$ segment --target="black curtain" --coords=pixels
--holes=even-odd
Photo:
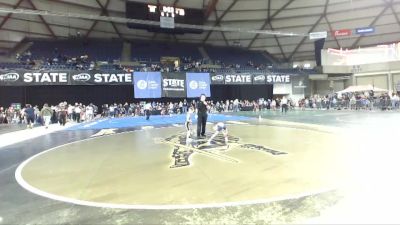
[[[51,86],[38,86],[16,87],[0,87],[0,105],[4,106],[8,106],[12,103],[20,103],[25,104],[27,103],[40,106],[46,103],[54,105],[66,100],[69,103],[73,103],[77,102],[85,104],[93,103],[94,104],[99,105],[107,103],[118,103],[133,102],[133,87],[129,85],[107,86],[57,86],[53,85]]]
[[[325,42],[325,38],[321,39],[319,39],[314,42],[315,52],[315,57],[317,66],[321,66],[321,50],[323,49]]]
[[[0,106],[7,107],[8,107],[12,104],[10,103],[25,103],[25,98],[24,100],[25,92],[25,87],[18,87],[4,86],[0,86]]]
[[[260,98],[271,99],[273,96],[273,85],[211,85],[211,95],[213,100],[221,101],[239,99],[253,100],[257,100]]]
[[[114,103],[137,102],[142,100],[138,99],[134,99],[134,94],[133,87],[129,85],[105,86],[95,85],[97,86],[57,86],[54,85],[50,86],[30,86],[22,87],[0,86],[0,106],[8,106],[12,103],[17,103],[37,105],[41,106],[45,103],[48,103],[52,105],[65,101],[72,104],[76,102],[87,104],[92,103],[97,105]],[[260,98],[272,99],[273,93],[273,85],[211,85],[211,99],[220,101],[239,99],[256,100]],[[176,98],[164,98],[162,99],[150,99],[154,101],[171,101],[175,102],[182,99]]]

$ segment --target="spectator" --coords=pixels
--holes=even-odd
[[[92,105],[90,103],[87,107],[86,105],[85,112],[85,121],[92,121],[94,118],[94,110]]]
[[[27,123],[27,128],[33,129],[33,125],[35,120],[35,114],[34,110],[30,104],[27,104],[26,107],[25,111],[25,115]]]
[[[79,104],[77,103],[75,104],[74,113],[75,117],[74,121],[78,123],[82,122],[81,121],[81,114],[82,110]]]
[[[46,128],[47,129],[51,121],[51,117],[53,113],[53,110],[49,107],[47,103],[45,103],[41,111],[41,116],[43,119],[44,124]]]
[[[66,125],[67,113],[67,104],[65,103],[60,103],[58,108],[59,120],[60,125],[64,126]],[[75,111],[76,113],[76,108],[80,108],[79,107],[75,107]]]
[[[284,95],[281,102],[282,113],[285,113],[286,114],[288,110],[288,101],[286,97]]]

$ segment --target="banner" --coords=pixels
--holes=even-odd
[[[264,74],[253,74],[253,84],[256,85],[265,85],[266,83],[266,75]]]
[[[69,71],[35,71],[13,70],[15,71],[4,73],[0,73],[0,85],[7,86],[20,86],[41,85],[69,85]]]
[[[244,74],[239,73],[237,74],[226,74],[225,77],[225,84],[241,85],[242,84],[252,84],[253,77],[252,74],[248,73],[242,73]]]
[[[94,70],[90,70],[92,71],[70,71],[70,84],[73,85],[131,85],[132,83],[132,74],[124,71],[111,71],[106,73],[102,71]]]
[[[286,83],[291,83],[291,76],[293,75],[283,74],[271,74],[266,76],[266,83],[269,84]]]
[[[187,95],[188,98],[196,98],[200,96],[202,94],[206,95],[206,97],[211,97],[210,88],[210,74],[208,73],[186,73],[186,77]]]
[[[215,74],[211,75],[211,84],[224,84],[224,75],[220,74]]]
[[[23,86],[46,85],[132,85],[132,73],[126,73],[123,71],[112,71],[109,73],[105,73],[101,71],[87,71],[65,70],[56,70],[46,71],[42,70],[38,71],[22,70],[11,70],[6,71],[0,71],[0,86]]]
[[[371,27],[365,27],[361,28],[356,28],[355,33],[359,35],[370,34],[375,32],[375,28]]]
[[[307,76],[299,75],[297,76],[293,76],[292,79],[292,94],[295,95],[301,95],[307,92],[307,88],[308,89],[310,85],[309,80]]]
[[[344,29],[340,30],[336,30],[332,32],[332,34],[334,37],[338,37],[349,36],[352,34],[352,30],[348,29]]]
[[[169,97],[173,98],[175,97],[179,98],[186,97],[186,74],[184,73],[162,73],[162,90],[163,94],[162,97]]]
[[[160,26],[161,28],[165,28],[174,29],[175,27],[175,22],[173,17],[169,17],[161,16],[160,19]]]
[[[161,89],[161,97],[186,97],[187,92],[191,92],[196,89],[187,90],[187,86],[190,86],[190,81],[197,81],[200,89],[198,91],[203,91],[207,94],[207,89],[203,89],[205,81],[207,85],[252,85],[291,83],[291,78],[292,74],[285,74],[271,73],[265,74],[261,72],[253,73],[231,73],[225,74],[191,73],[165,73],[161,73],[162,80],[158,81],[152,74],[161,74],[150,72],[134,72],[147,83],[142,82],[138,83],[139,80],[134,81],[134,74],[123,71],[87,71],[65,70],[42,71],[19,70],[0,70],[0,86],[24,86],[47,85],[135,85],[135,91],[139,87],[145,87],[146,86],[143,96],[148,95],[144,93],[148,91],[152,92],[157,90],[157,84],[159,84]],[[146,79],[155,79],[149,84]],[[191,80],[186,81],[186,76],[190,77]],[[192,83],[193,87],[196,87],[196,83]],[[148,76],[148,78],[144,79],[144,76]],[[158,94],[153,95],[158,97]]]
[[[134,72],[134,94],[135,98],[161,98],[161,73],[159,72]]]
[[[222,75],[224,74],[212,75],[211,78],[211,84],[215,84],[240,85],[253,84],[255,85],[270,84],[291,83],[291,78],[292,74],[268,74],[256,73],[252,74],[246,73],[241,74],[240,73],[236,74],[228,74]]]
[[[327,31],[322,31],[324,32],[315,32],[309,33],[309,39],[312,40],[318,39],[327,38]]]

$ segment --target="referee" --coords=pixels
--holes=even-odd
[[[202,138],[203,137],[207,136],[205,135],[207,119],[207,106],[206,97],[203,93],[200,97],[200,100],[198,104],[197,105],[197,117],[198,115],[197,122],[197,137],[200,138],[200,134]]]
[[[145,117],[146,115],[146,120],[149,120],[151,113],[151,111],[152,107],[150,102],[146,103],[145,103],[144,107]]]

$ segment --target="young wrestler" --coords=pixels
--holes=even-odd
[[[215,132],[210,139],[209,138],[208,144],[211,144],[211,141],[220,133],[222,133],[224,135],[225,143],[226,147],[228,147],[228,131],[226,125],[222,122],[218,122],[213,128]]]
[[[192,116],[194,113],[194,107],[192,106],[191,105],[188,111],[187,111],[185,124],[186,132],[186,145],[189,145],[192,141],[192,131],[191,127],[192,123]]]

